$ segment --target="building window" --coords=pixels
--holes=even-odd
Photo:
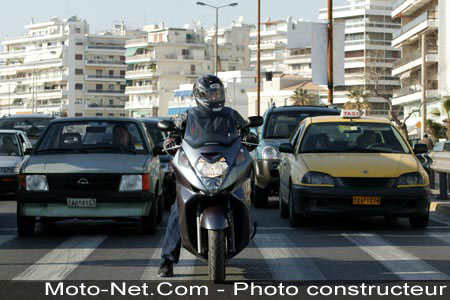
[[[114,104],[114,100],[112,99],[109,100],[109,105],[113,105]]]
[[[75,28],[75,33],[80,34],[81,32],[81,28]]]
[[[96,113],[96,116],[103,116],[103,113]]]
[[[96,70],[96,75],[97,77],[101,77],[103,74],[103,70]]]
[[[125,117],[127,115],[124,113],[120,113],[121,118],[122,117]]]
[[[75,69],[75,74],[78,75],[83,75],[83,69]]]
[[[120,85],[120,90],[123,91],[125,90],[126,86],[127,85]]]
[[[75,85],[75,89],[78,90],[82,90],[83,88],[83,84],[77,83]]]
[[[96,90],[103,90],[103,84],[96,84]]]
[[[83,54],[75,54],[75,60],[83,60]]]
[[[114,76],[114,70],[109,70],[109,76],[112,77]]]
[[[109,113],[108,116],[114,116],[114,113]]]
[[[109,90],[114,90],[114,84],[109,84]]]
[[[75,113],[75,117],[81,117],[84,115],[81,113]]]
[[[126,71],[122,70],[120,72],[120,76],[125,76],[126,75]]]
[[[75,45],[78,46],[83,46],[83,42],[76,42]]]

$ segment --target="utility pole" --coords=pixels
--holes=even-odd
[[[256,102],[257,110],[257,116],[261,116],[260,109],[260,97],[261,89],[260,85],[261,81],[261,63],[260,59],[261,59],[260,49],[261,39],[260,41],[261,35],[260,37],[261,31],[261,0],[258,0],[258,12],[257,23],[258,21],[257,28],[257,32],[258,30],[257,37],[257,104]]]
[[[217,77],[219,70],[219,61],[218,44],[218,36],[219,12],[219,8],[216,8],[216,24],[215,41],[215,52],[216,56],[215,63],[215,74]]]
[[[333,94],[334,90],[333,75],[333,2],[332,0],[328,0],[328,105],[332,105],[333,103]]]

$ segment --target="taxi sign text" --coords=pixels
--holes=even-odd
[[[360,118],[360,112],[357,110],[343,110],[341,113],[341,117],[344,118]]]

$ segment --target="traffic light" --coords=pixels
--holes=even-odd
[[[273,72],[266,72],[266,81],[272,81],[273,76]]]

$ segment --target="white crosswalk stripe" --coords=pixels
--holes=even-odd
[[[16,235],[0,235],[0,247],[3,243],[4,244],[14,239],[15,237],[16,239]]]
[[[344,232],[343,236],[380,263],[393,274],[397,276],[402,280],[450,280],[449,276],[443,273],[424,261],[408,252],[403,250],[398,247],[389,244],[386,240],[375,234],[345,234]]]
[[[269,266],[274,280],[312,280],[316,281],[321,280],[325,280],[325,277],[301,248],[296,246],[285,234],[257,234],[253,241]]]
[[[63,280],[85,260],[107,237],[106,235],[98,235],[94,236],[75,236],[70,238],[51,251],[27,269],[21,274],[12,279],[15,280]]]

